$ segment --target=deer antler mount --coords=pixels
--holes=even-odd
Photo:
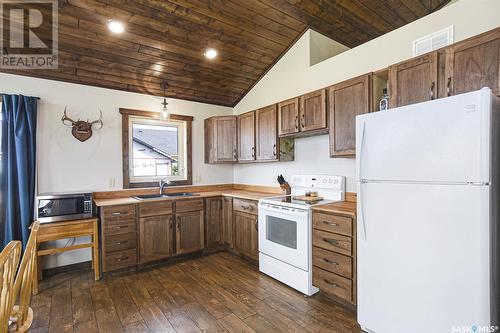
[[[94,125],[98,125],[99,127],[94,129],[97,130],[101,129],[103,125],[102,118],[102,112],[100,109],[100,116],[97,120],[90,122],[89,120],[83,121],[79,119],[75,121],[67,116],[66,111],[66,107],[65,107],[63,115],[61,119],[62,123],[67,126],[71,126],[72,130],[71,132],[73,136],[81,142],[88,140],[92,136],[93,132],[92,130]]]

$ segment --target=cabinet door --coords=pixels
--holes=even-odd
[[[223,228],[222,232],[223,236],[223,242],[228,245],[232,248],[233,246],[233,199],[229,197],[223,197]]]
[[[205,163],[231,163],[237,161],[237,120],[236,116],[221,116],[219,117],[213,117],[205,120]]]
[[[327,114],[326,103],[326,89],[323,89],[304,95],[300,97],[300,121],[299,123],[300,131],[307,131],[318,130],[327,128],[327,119],[326,112]]]
[[[172,224],[172,215],[168,215],[152,216],[139,219],[139,262],[142,263],[165,258],[171,256],[173,251]]]
[[[257,235],[258,225],[258,219],[256,215],[244,213],[238,211],[234,211],[234,221],[233,225],[234,229],[234,249],[238,252],[249,257],[254,259],[258,259],[258,239]]]
[[[176,253],[180,254],[192,252],[204,249],[204,216],[203,211],[193,211],[189,212],[176,213]]]
[[[355,155],[355,119],[356,115],[364,114],[369,112],[371,103],[370,94],[371,75],[365,75],[343,82],[328,88],[329,103],[330,129],[329,133],[330,137],[330,157],[347,156],[351,156]]]
[[[206,231],[207,243],[207,247],[216,247],[222,243],[222,212],[223,198],[207,198],[205,204],[205,210],[207,233]]]
[[[255,160],[255,113],[254,111],[248,112],[238,116],[238,161],[251,161]]]
[[[392,108],[427,101],[436,98],[438,79],[438,54],[433,52],[400,64],[394,65],[389,68],[389,107]]]
[[[292,134],[299,132],[299,98],[294,98],[282,102],[278,104],[278,122],[279,136]]]
[[[490,87],[495,95],[500,95],[499,85],[500,71],[499,65],[500,55],[500,29],[496,29],[495,31],[470,39],[452,46],[446,49],[446,61],[445,65],[446,75],[446,95],[454,95],[476,90],[486,87]]]
[[[268,107],[260,109],[256,111],[256,160],[277,160],[278,143],[277,120],[277,113],[276,104]]]

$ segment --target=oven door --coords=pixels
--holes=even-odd
[[[267,255],[303,270],[307,271],[309,266],[309,248],[308,241],[310,237],[309,216],[310,211],[264,203],[259,203],[259,251]]]

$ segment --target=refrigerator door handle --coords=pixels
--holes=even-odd
[[[358,151],[359,157],[356,159],[357,163],[357,179],[360,180],[362,179],[361,171],[363,166],[363,158],[365,135],[366,125],[366,121],[363,121],[361,131],[361,140],[359,148],[359,153]]]
[[[359,215],[362,227],[361,228],[362,236],[362,240],[366,241],[367,240],[366,227],[366,223],[364,209],[364,202],[363,187],[365,183],[365,181],[364,180],[360,180],[359,185],[359,194],[358,192],[360,209]]]

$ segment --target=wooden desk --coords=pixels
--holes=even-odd
[[[100,276],[98,228],[98,218],[90,218],[92,219],[87,219],[47,223],[41,223],[39,228],[37,240],[37,259],[36,266],[38,274],[38,278],[35,280],[33,288],[35,294],[38,293],[38,280],[41,280],[41,265],[38,261],[38,257],[49,255],[85,248],[92,248],[92,266],[94,270],[94,274],[95,280],[99,280]],[[69,238],[81,237],[84,236],[91,236],[91,242],[63,247],[54,247],[42,250],[38,250],[38,245],[46,242]]]

